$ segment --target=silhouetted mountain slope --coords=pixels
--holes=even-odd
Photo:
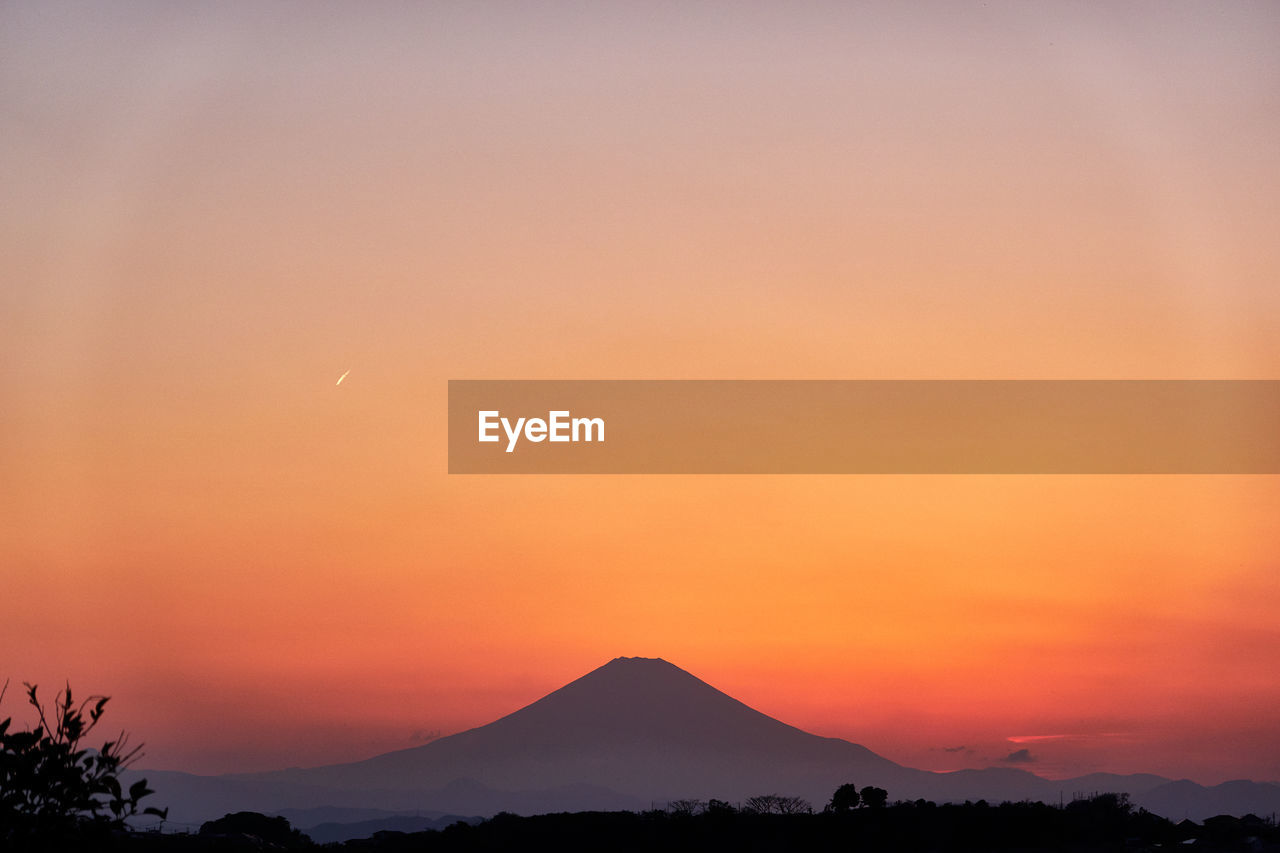
[[[1148,810],[1176,820],[1187,818],[1198,821],[1221,814],[1270,816],[1280,812],[1280,784],[1239,780],[1230,781],[1211,787],[1205,787],[1186,779],[1167,783],[1133,797],[1134,802]]]
[[[1152,774],[1131,774],[1125,775],[1106,773],[1094,773],[1068,780],[1074,787],[1067,792],[1069,797],[1073,792],[1087,795],[1097,792],[1125,792],[1134,797],[1152,790],[1169,782],[1166,778]]]
[[[502,810],[526,814],[554,811],[637,809],[679,798],[739,800],[771,791],[805,798],[820,808],[838,785],[848,782],[885,788],[892,799],[1019,801],[1057,802],[1079,792],[1125,792],[1152,811],[1173,816],[1280,811],[1280,786],[1243,782],[1208,789],[1147,774],[1124,776],[1103,773],[1054,782],[1015,767],[935,773],[903,767],[849,741],[810,734],[760,713],[662,659],[618,658],[523,708],[486,725],[419,746],[348,764],[218,777],[148,772],[158,797],[186,819],[244,809],[262,811],[314,807],[441,810],[486,816]]]
[[[906,770],[861,746],[842,740],[812,735],[760,713],[662,659],[619,658],[535,702],[492,723],[426,744],[351,764],[265,774],[255,778],[290,781],[344,790],[373,788],[432,789],[463,778],[497,789],[521,789],[587,783],[645,799],[657,795],[743,797],[758,793],[761,783],[771,789],[799,785],[809,792],[816,777],[824,787],[846,777],[895,776]]]

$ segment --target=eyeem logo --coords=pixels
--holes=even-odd
[[[484,410],[478,412],[478,442],[499,442],[501,437],[498,433],[500,427],[507,437],[506,453],[512,453],[522,434],[526,440],[537,443],[547,440],[554,442],[604,442],[604,420],[600,418],[573,418],[568,410],[554,410],[549,412],[546,420],[539,418],[517,418],[513,425],[510,419],[501,416],[498,410]]]

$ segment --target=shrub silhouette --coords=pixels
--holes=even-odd
[[[166,818],[167,810],[140,807],[140,800],[153,793],[141,779],[124,791],[118,776],[140,753],[141,746],[130,749],[124,732],[95,751],[80,745],[101,721],[109,697],[93,696],[77,704],[68,685],[48,711],[38,697],[36,685],[25,684],[28,700],[38,715],[34,730],[12,731],[12,717],[0,720],[0,848],[102,837],[123,828],[127,819],[141,813]],[[8,688],[8,681],[0,691],[0,701]]]
[[[870,808],[884,808],[887,803],[888,792],[885,789],[873,786],[867,786],[861,789],[860,798],[863,806]]]
[[[206,822],[200,827],[199,835],[206,837],[221,837],[257,843],[275,848],[296,849],[313,846],[310,838],[290,825],[286,818],[279,816],[269,816],[255,812],[243,811],[228,814],[221,818]]]
[[[852,783],[846,783],[839,786],[833,794],[832,798],[826,808],[827,811],[838,812],[845,812],[857,807],[861,803],[857,787]]]

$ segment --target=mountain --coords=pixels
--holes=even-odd
[[[281,781],[350,791],[383,788],[426,791],[463,779],[497,790],[559,787],[585,783],[641,800],[715,796],[735,800],[782,787],[827,795],[841,780],[897,777],[905,769],[861,746],[843,740],[815,736],[760,713],[662,659],[618,658],[526,707],[489,724],[420,746],[348,764],[243,777],[264,781]]]
[[[1280,811],[1280,788],[1246,782],[1210,790],[1149,775],[1094,774],[1077,779],[1050,781],[1015,767],[936,773],[903,767],[853,742],[811,734],[760,713],[662,659],[618,658],[533,703],[491,723],[419,746],[352,763],[251,774],[203,777],[171,773],[147,774],[160,804],[171,804],[173,820],[190,822],[242,808],[263,811],[317,807],[446,811],[456,814],[530,813],[600,809],[642,809],[678,798],[737,800],[772,792],[804,797],[820,808],[840,783],[885,787],[892,799],[1056,801],[1077,791],[1124,791],[1150,810],[1173,817],[1242,812],[1233,803],[1248,804],[1248,811]]]
[[[1207,788],[1186,779],[1167,783],[1133,797],[1135,803],[1153,812],[1175,820],[1186,818],[1199,821],[1219,814],[1271,816],[1280,811],[1280,784],[1242,780],[1233,780]]]

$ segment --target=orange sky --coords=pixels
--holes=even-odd
[[[991,765],[1024,746],[1048,776],[1103,769],[1195,777],[1280,779],[1280,482],[1274,477],[451,477],[445,475],[445,382],[450,378],[1280,378],[1280,55],[1280,9],[1270,4],[1124,6],[822,4],[547,5],[226,7],[198,12],[136,2],[112,12],[21,2],[0,8],[0,252],[6,270],[0,290],[0,676],[114,694],[112,717],[148,743],[146,765],[221,772],[358,758],[489,721],[619,655],[662,656],[763,711],[818,733],[848,737],[903,763],[939,769]]]

